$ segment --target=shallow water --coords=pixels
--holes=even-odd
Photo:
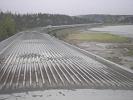
[[[91,30],[96,31],[100,31],[109,32],[113,34],[122,35],[128,37],[133,37],[133,25],[121,25],[117,26],[106,26],[95,28],[88,29]]]

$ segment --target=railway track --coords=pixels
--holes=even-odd
[[[31,90],[38,89],[52,89],[57,88],[55,89],[61,88],[65,89],[86,88],[96,88],[107,89],[133,89],[133,77],[132,77],[127,74],[123,74],[122,70],[117,70],[110,67],[93,59],[78,51],[68,46],[56,39],[46,34],[33,31],[29,32],[24,32],[16,38],[15,39],[5,50],[1,52],[0,57],[0,93],[4,92],[15,91]],[[131,74],[133,73],[128,72]]]

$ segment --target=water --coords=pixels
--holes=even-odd
[[[133,25],[121,25],[117,26],[105,26],[97,28],[92,28],[89,30],[97,31],[108,32],[113,34],[122,35],[128,37],[133,37]]]

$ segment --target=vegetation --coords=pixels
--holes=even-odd
[[[88,20],[94,21],[95,22],[104,23],[115,24],[113,23],[118,24],[133,24],[133,15],[110,15],[96,14],[93,14],[89,15],[85,15],[77,16],[78,18],[82,18]]]
[[[64,39],[70,41],[68,40],[73,41],[86,41],[101,42],[114,42],[112,43],[117,42],[117,43],[119,42],[123,42],[121,43],[125,42],[129,42],[130,41],[129,38],[120,36],[118,35],[114,35],[109,33],[95,32],[83,32],[79,30],[75,29],[63,29],[65,30],[56,31],[55,34],[56,32],[56,37],[61,38],[59,39]]]
[[[0,12],[0,20],[4,20],[2,19],[6,16],[11,16],[14,21],[15,21],[16,25],[16,29],[19,30],[28,29],[26,28],[42,27],[50,25],[64,25],[79,24],[96,23],[104,23],[104,24],[106,23],[113,24],[111,23],[116,24],[133,24],[133,15],[90,15],[74,16],[63,15],[55,14],[44,14],[40,13],[34,14],[13,14],[8,12],[6,13]]]
[[[118,35],[114,35],[107,33],[78,33],[76,34],[69,34],[67,38],[67,39],[72,40],[87,41],[104,42],[128,42],[128,38],[119,36]]]
[[[16,32],[16,28],[15,23],[11,16],[5,16],[1,22],[0,20],[0,41],[6,38],[11,36],[12,35]]]
[[[129,24],[133,24],[133,15],[93,15],[75,16],[62,15],[56,14],[44,14],[40,13],[34,14],[13,14],[9,12],[3,13],[4,12],[0,12],[0,41],[14,34],[15,32],[31,28],[40,27],[42,27],[50,25],[63,25],[80,24],[97,23],[111,24],[123,24],[127,23]]]
[[[130,49],[127,53],[129,56],[133,56],[133,48],[131,51]]]
[[[39,13],[35,14],[19,14],[5,13],[1,12],[0,15],[0,20],[2,20],[5,16],[9,15],[7,16],[12,16],[12,17],[14,20],[16,24],[16,28],[19,30],[21,30],[31,28],[38,27],[42,27],[50,25],[65,25],[78,24],[89,23],[91,22],[84,19],[75,17],[67,16],[67,15],[51,14],[43,14]]]

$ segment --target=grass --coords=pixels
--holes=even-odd
[[[56,33],[56,37],[60,39],[62,39],[68,41],[76,41],[74,42],[79,41],[79,42],[82,41],[95,42],[114,43],[125,43],[130,41],[129,38],[121,36],[108,33],[102,32],[93,32],[83,31],[83,33],[80,29],[76,29],[72,28],[74,29],[65,29],[54,32]]]
[[[95,32],[89,33],[78,32],[75,34],[76,33],[70,34],[66,37],[66,39],[71,40],[86,41],[102,42],[127,42],[130,40],[126,37],[118,36],[119,35],[114,35],[107,33],[101,33],[97,32],[93,33]]]
[[[133,50],[130,50],[126,53],[128,53],[128,56],[133,56]]]

